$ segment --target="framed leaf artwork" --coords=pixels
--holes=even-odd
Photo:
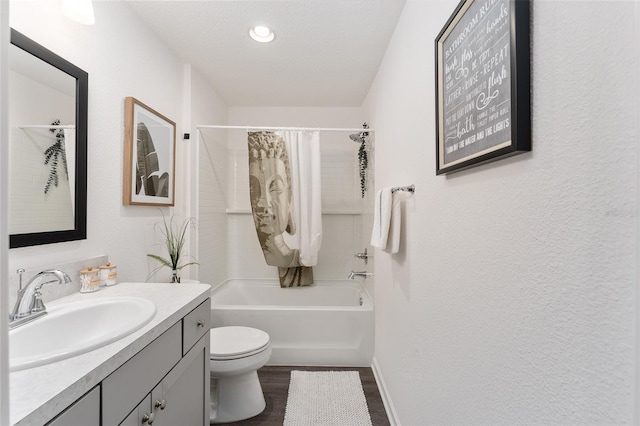
[[[175,184],[175,152],[176,126],[174,122],[136,99],[128,96],[125,100],[125,137],[124,158],[123,205],[174,206]]]

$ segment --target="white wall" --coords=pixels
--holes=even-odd
[[[36,2],[12,1],[11,6],[10,24],[19,31],[88,72],[89,76],[88,137],[88,219],[86,240],[10,250],[8,270],[53,265],[104,254],[110,255],[110,261],[118,264],[119,281],[144,281],[156,264],[147,258],[146,253],[154,251],[159,237],[153,226],[161,220],[161,209],[154,207],[122,206],[122,191],[124,130],[124,99],[131,95],[177,123],[176,181],[176,207],[162,209],[166,215],[174,213],[184,216],[191,215],[190,170],[187,166],[192,152],[189,143],[182,140],[183,132],[195,133],[191,128],[191,116],[198,117],[209,114],[217,120],[220,106],[215,102],[211,105],[203,104],[197,96],[191,96],[190,91],[217,96],[200,77],[192,78],[190,68],[186,68],[177,55],[166,47],[123,2],[94,2],[96,25],[86,26],[69,21],[60,14],[59,3],[46,1]],[[155,279],[161,280],[168,279],[169,271],[165,271]]]
[[[409,0],[363,108],[376,131],[376,187],[416,182],[416,194],[405,208],[404,247],[396,256],[375,251],[376,321],[376,365],[386,384],[386,390],[401,424],[631,424],[636,398],[634,391],[636,292],[636,270],[638,115],[638,23],[634,2],[588,1],[532,1],[532,152],[449,176],[435,176],[434,121],[434,40],[458,2]]]

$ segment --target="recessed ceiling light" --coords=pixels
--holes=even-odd
[[[64,15],[72,20],[85,25],[93,25],[95,21],[94,11],[93,7],[92,0],[62,0],[61,8]]]
[[[268,27],[264,26],[255,26],[250,29],[249,33],[252,39],[258,42],[266,43],[270,42],[274,40],[275,36],[274,32]]]

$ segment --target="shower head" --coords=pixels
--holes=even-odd
[[[363,133],[358,133],[360,134],[353,134],[349,135],[350,139],[357,143],[363,143],[365,142],[364,138]]]
[[[369,131],[366,131],[369,127],[366,121],[363,125],[364,131],[360,132],[361,133],[353,134],[349,135],[350,139],[357,143],[363,144],[366,143],[366,139],[369,135]]]

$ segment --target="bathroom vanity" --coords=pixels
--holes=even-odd
[[[142,425],[206,425],[209,421],[209,367],[210,287],[205,284],[124,283],[87,294],[77,293],[49,303],[48,307],[84,300],[127,296],[144,298],[156,304],[156,313],[151,321],[133,333],[114,342],[86,353],[33,368],[12,372],[10,376],[11,420],[12,425]],[[110,320],[107,318],[95,318],[96,322]]]

